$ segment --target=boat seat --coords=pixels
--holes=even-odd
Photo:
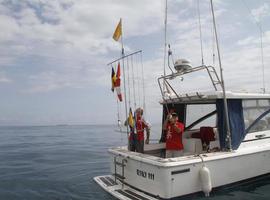
[[[184,152],[185,155],[192,154],[197,154],[201,153],[203,149],[202,146],[201,139],[195,138],[183,138]]]

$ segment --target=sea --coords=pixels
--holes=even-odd
[[[116,126],[102,125],[59,125],[55,126],[28,126],[0,127],[0,200],[104,200],[115,200],[115,198],[101,189],[93,180],[94,176],[109,174],[109,159],[107,151],[109,147],[125,145],[127,139],[126,134],[118,132]],[[209,198],[204,197],[202,193],[178,199],[215,200],[270,200],[270,177],[267,176],[258,180],[230,187],[226,187],[212,193]],[[156,127],[156,132],[152,134],[152,142],[157,142],[159,129]]]

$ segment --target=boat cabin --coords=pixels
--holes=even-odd
[[[178,114],[179,121],[185,124],[185,130],[183,134],[184,155],[191,155],[205,153],[209,152],[224,151],[228,150],[227,132],[224,117],[224,107],[223,94],[220,90],[215,92],[188,94],[177,96],[172,96],[168,99],[162,101],[163,109],[163,122],[169,111],[172,110]],[[262,139],[267,135],[260,134],[259,136],[255,134],[252,138],[250,133],[256,133],[270,130],[270,94],[262,94],[240,93],[226,92],[228,107],[231,137],[232,149],[234,150],[238,149],[242,142],[245,142],[246,135],[249,134],[248,141]],[[149,147],[146,147],[145,153],[163,157],[162,150],[152,149],[155,147],[150,145]],[[165,142],[165,132],[162,132],[160,142]]]
[[[220,151],[235,150],[241,146],[242,142],[261,139],[270,137],[270,135],[261,133],[270,129],[270,94],[255,93],[237,92],[223,91],[221,82],[216,72],[214,67],[210,66],[186,67],[185,64],[183,70],[179,70],[175,73],[160,77],[158,81],[160,87],[162,98],[161,104],[163,107],[163,113],[162,124],[170,111],[178,113],[179,121],[185,125],[185,130],[183,134],[184,155],[195,155],[203,153]],[[190,93],[178,92],[170,81],[178,78],[182,82],[184,76],[203,71],[206,71],[214,90],[206,92],[198,92]],[[151,145],[145,147],[145,153],[162,157],[164,157],[164,150],[154,150]],[[229,131],[228,133],[226,122],[226,113],[224,103],[224,94],[226,97],[229,125]],[[166,134],[163,130],[160,140],[160,146],[166,141]],[[165,144],[163,146],[165,149]]]

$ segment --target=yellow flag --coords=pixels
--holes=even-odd
[[[129,113],[128,122],[129,126],[133,128],[134,126],[134,120],[132,114],[132,112],[131,107]]]
[[[118,41],[122,34],[122,23],[121,18],[117,26],[113,35],[113,39],[116,41]]]

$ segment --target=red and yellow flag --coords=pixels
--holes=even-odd
[[[113,39],[116,41],[120,40],[119,39],[122,35],[122,21],[121,18],[115,30],[113,35]]]
[[[114,91],[116,80],[117,78],[113,67],[112,66],[111,80],[112,84],[111,89],[113,93]]]

